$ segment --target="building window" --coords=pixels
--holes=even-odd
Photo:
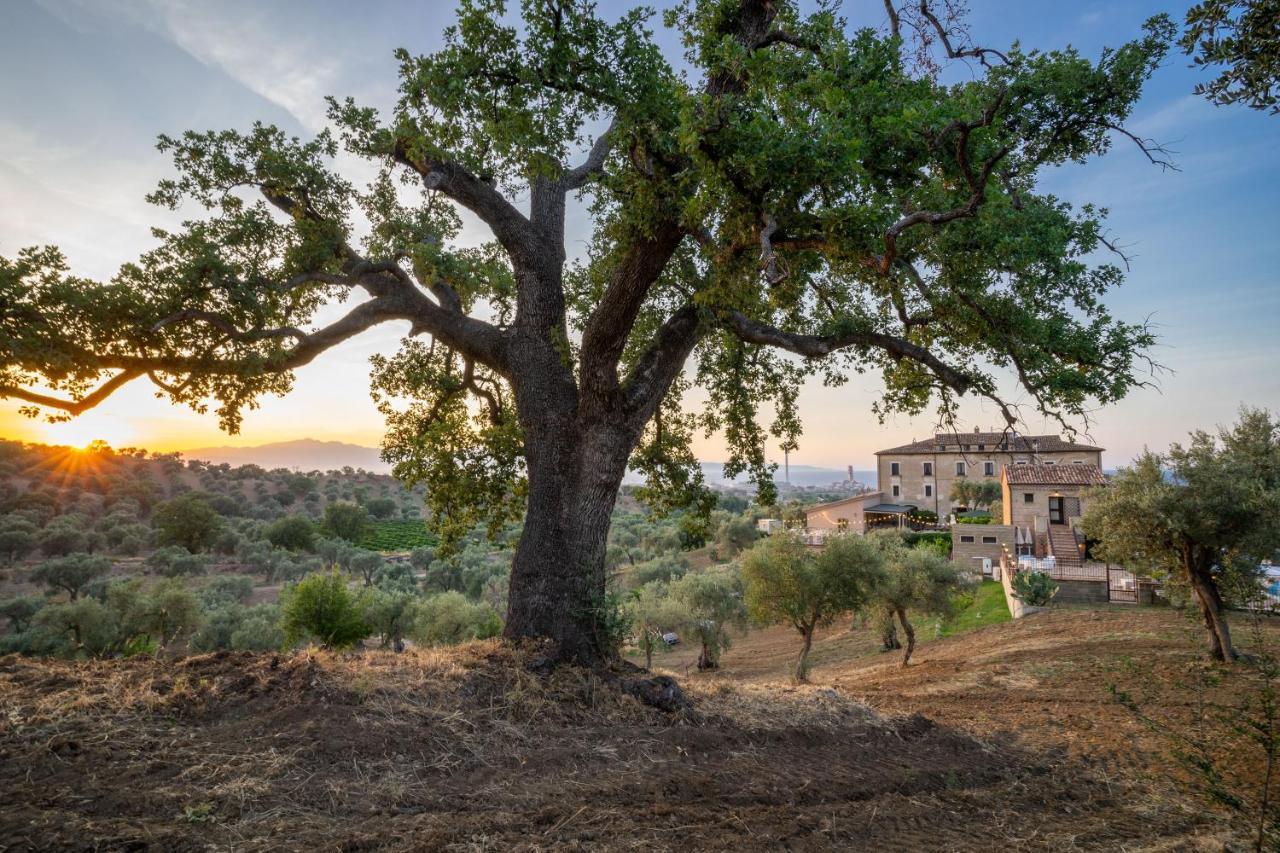
[[[966,444],[961,446],[962,451],[967,452],[970,450],[970,445]]]
[[[849,526],[849,521],[845,518],[837,518],[837,530],[842,531],[847,531]]]
[[[962,461],[955,463],[955,470],[957,476],[966,476],[966,463]]]
[[[982,544],[997,544],[997,537],[995,536],[984,535],[982,538]]]
[[[1057,463],[1051,460],[1047,460],[1043,463],[1046,465],[1056,465]]]
[[[976,448],[980,451],[984,451],[985,449],[985,444],[978,444]]]
[[[1077,465],[1081,465],[1085,464],[1083,460],[1073,460],[1073,464]]]
[[[896,484],[892,486],[892,493],[893,497],[900,497],[900,486]]]
[[[1034,493],[1024,493],[1024,503],[1034,503],[1035,497]]]
[[[926,484],[924,488],[925,488],[925,497],[933,497],[933,486],[930,484]]]
[[[936,449],[940,452],[945,452],[947,446],[944,444],[938,444]]]
[[[1029,464],[1024,460],[1017,460],[1015,464],[1020,465],[1024,465]]]
[[[984,462],[984,476],[994,476],[995,472],[995,463],[992,461]]]
[[[923,476],[933,476],[933,462],[923,462]]]
[[[961,543],[974,543],[974,536],[970,535],[961,535],[960,539]]]
[[[900,462],[890,462],[890,476],[900,476]]]

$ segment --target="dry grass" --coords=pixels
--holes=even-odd
[[[1175,798],[1127,779],[1101,776],[1056,749],[1028,750],[939,725],[917,714],[883,715],[856,700],[857,690],[693,679],[686,685],[696,710],[671,716],[642,705],[598,672],[541,666],[538,650],[478,643],[456,649],[355,655],[222,653],[167,662],[144,659],[83,663],[0,658],[0,794],[8,805],[0,815],[0,849],[443,849],[815,849],[892,846],[902,849],[1157,849],[1178,844],[1218,843],[1222,825]]]

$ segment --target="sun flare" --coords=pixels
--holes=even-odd
[[[69,446],[81,449],[87,448],[95,442],[103,442],[115,448],[127,446],[133,440],[135,432],[129,424],[118,419],[108,416],[88,414],[65,422],[44,425],[45,440],[52,444]]]

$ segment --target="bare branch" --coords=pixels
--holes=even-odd
[[[970,377],[947,364],[924,348],[900,337],[867,330],[828,336],[808,335],[783,331],[767,324],[754,321],[736,310],[721,315],[722,325],[744,341],[781,348],[809,358],[817,358],[848,347],[879,348],[896,360],[906,358],[927,367],[946,385],[959,394],[965,394],[973,385]]]
[[[428,188],[436,189],[474,213],[490,228],[498,240],[514,257],[523,259],[529,257],[532,251],[533,236],[529,220],[492,186],[478,178],[457,164],[428,157],[415,151],[411,140],[399,137],[394,144],[392,156],[396,161],[418,173]]]
[[[42,407],[60,409],[74,416],[78,415],[98,405],[122,386],[143,374],[144,370],[131,368],[123,370],[106,381],[92,392],[76,400],[66,400],[30,391],[16,386],[0,385],[0,398],[15,399]]]
[[[595,141],[587,156],[586,160],[579,166],[566,172],[559,182],[566,191],[572,191],[580,188],[593,176],[603,170],[604,163],[612,143],[611,138],[615,131],[617,124],[616,116],[608,126]]]

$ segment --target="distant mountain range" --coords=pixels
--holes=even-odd
[[[227,446],[196,448],[183,451],[184,458],[201,460],[217,464],[243,465],[254,464],[270,469],[278,468],[297,469],[302,471],[340,469],[344,467],[362,468],[375,473],[390,473],[390,466],[381,460],[379,449],[344,442],[299,439],[253,446],[235,447]],[[796,486],[826,486],[846,480],[847,470],[804,465],[791,465],[790,470],[790,483]],[[746,483],[745,476],[731,481],[724,476],[724,463],[704,461],[701,465],[708,485]],[[874,486],[876,479],[875,471],[855,470],[854,475],[859,482]],[[781,465],[775,473],[775,482],[784,483],[784,472]],[[637,475],[629,473],[625,481],[631,483],[641,482]]]
[[[237,447],[228,446],[197,448],[183,451],[183,458],[201,460],[217,464],[243,465],[255,464],[268,469],[285,468],[305,471],[339,469],[346,467],[358,468],[377,473],[390,473],[390,466],[381,460],[379,449],[335,441],[321,441],[313,439],[301,439],[253,446]]]

